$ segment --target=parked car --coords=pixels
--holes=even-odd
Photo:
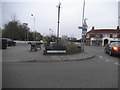
[[[75,45],[79,48],[81,48],[81,43],[79,42],[74,42]]]
[[[110,44],[106,46],[104,51],[110,55],[111,56],[117,54],[115,55],[120,55],[120,42],[111,42]]]
[[[11,39],[10,38],[6,38],[7,40],[7,45],[10,46],[16,46],[16,42],[15,42]]]
[[[0,38],[0,49],[7,49],[7,39],[4,38]]]

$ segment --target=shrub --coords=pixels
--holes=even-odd
[[[76,46],[76,45],[69,41],[61,39],[60,38],[58,42],[60,42],[58,43],[64,45],[68,47],[68,53],[78,53],[82,50]]]

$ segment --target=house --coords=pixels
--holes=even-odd
[[[99,45],[104,46],[110,43],[111,42],[116,41],[120,41],[120,29],[118,25],[116,29],[96,29],[93,27],[92,26],[92,31],[91,29],[88,33],[87,31],[86,38],[86,43],[84,44],[89,45]]]

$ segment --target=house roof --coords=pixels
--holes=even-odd
[[[117,29],[94,29],[94,27],[92,27],[92,29],[88,32],[86,33],[120,33],[120,30],[118,26]]]

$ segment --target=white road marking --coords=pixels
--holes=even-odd
[[[113,63],[117,65],[119,64],[117,63]]]
[[[116,61],[116,64],[113,60],[109,59],[111,60],[107,60],[107,57],[106,60],[103,56],[99,55],[98,56],[99,59],[97,60],[102,60],[108,62],[114,63],[115,65],[119,65],[120,65],[120,64],[118,64]]]
[[[106,60],[104,61],[108,61],[110,60]]]
[[[97,56],[101,58],[104,56]]]
[[[98,58],[101,60],[103,60],[104,59],[102,55],[101,57],[99,54]]]
[[[113,63],[119,66],[120,64],[116,63]]]

